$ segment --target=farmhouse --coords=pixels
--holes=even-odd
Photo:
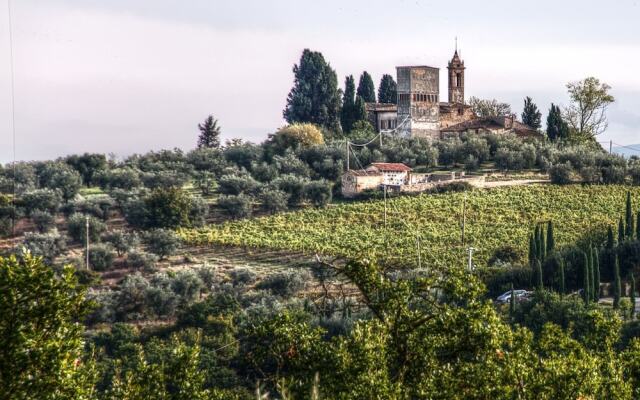
[[[363,169],[357,170],[350,170],[343,174],[342,179],[342,195],[345,197],[354,197],[368,190],[377,190],[384,187],[388,190],[395,192],[419,192],[444,184],[457,180],[463,179],[471,184],[480,185],[484,184],[484,176],[466,177],[464,172],[456,173],[452,172],[446,174],[414,173],[411,168],[402,163],[373,163]]]

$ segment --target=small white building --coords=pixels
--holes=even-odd
[[[407,184],[409,180],[409,174],[412,169],[403,163],[371,163],[365,170],[382,174],[382,184],[387,185],[401,186]]]

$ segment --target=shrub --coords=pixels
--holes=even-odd
[[[95,217],[77,213],[70,216],[67,222],[68,234],[76,243],[86,244],[86,231],[87,219],[89,223],[89,238],[91,242],[96,242],[100,239],[100,235],[106,230],[106,225],[101,221]]]
[[[301,204],[304,198],[304,191],[306,180],[302,178],[298,177],[294,175],[283,175],[275,179],[272,183],[273,186],[283,191],[289,195],[288,205],[292,206]]]
[[[135,233],[131,233],[121,230],[116,230],[105,233],[102,238],[104,241],[110,243],[113,247],[119,256],[121,256],[137,246],[139,242],[139,238]]]
[[[309,278],[308,274],[293,272],[279,272],[266,277],[256,285],[257,289],[270,291],[272,294],[287,298],[294,295],[305,287],[305,283]]]
[[[140,172],[135,169],[127,167],[128,168],[120,168],[99,172],[96,177],[96,181],[102,189],[115,189],[117,188],[127,190],[131,190],[141,186],[142,182],[140,178]]]
[[[283,154],[290,149],[296,150],[302,148],[325,143],[322,132],[317,126],[310,123],[295,123],[282,128],[274,134],[269,135],[266,146],[271,154]]]
[[[287,203],[289,196],[288,194],[280,190],[271,190],[267,189],[262,191],[260,198],[262,209],[269,213],[275,213],[281,211],[287,210]]]
[[[43,257],[46,264],[51,265],[56,257],[60,256],[67,248],[65,239],[56,230],[49,233],[26,233],[24,238],[23,245],[33,256]]]
[[[126,262],[129,267],[141,270],[147,271],[151,271],[155,268],[155,264],[158,260],[158,257],[152,254],[147,253],[142,251],[131,251],[127,256]]]
[[[114,199],[107,195],[103,195],[99,196],[95,196],[88,199],[84,199],[70,203],[68,209],[69,213],[78,212],[92,215],[104,221],[108,220],[111,211],[115,206],[116,204]]]
[[[146,222],[144,226],[152,228],[173,228],[194,226],[201,222],[201,216],[206,210],[202,208],[202,204],[197,202],[182,189],[170,188],[171,189],[155,190],[148,196],[144,198],[144,204],[146,211]]]
[[[327,205],[331,200],[332,195],[331,186],[328,182],[324,181],[313,181],[306,184],[304,190],[306,198],[308,198],[315,207],[323,207]]]
[[[625,183],[626,172],[626,168],[623,166],[613,165],[602,168],[602,179],[605,184],[621,184]]]
[[[83,182],[87,186],[94,184],[94,178],[101,172],[107,169],[107,161],[104,154],[95,154],[85,153],[82,155],[71,155],[65,158],[65,162],[78,172],[82,177]]]
[[[169,256],[174,254],[178,247],[179,243],[179,239],[172,231],[164,229],[154,229],[145,233],[143,238],[148,250],[152,253],[158,256],[161,260]]]
[[[79,173],[68,165],[60,162],[48,162],[43,164],[38,174],[38,178],[40,182],[40,186],[43,187],[60,191],[63,200],[67,202],[73,199],[77,194],[82,184],[82,179]]]
[[[551,167],[549,171],[549,174],[551,182],[557,184],[567,184],[572,182],[573,168],[569,162],[564,162],[566,163],[556,164]]]
[[[223,194],[232,195],[247,194],[254,193],[260,184],[248,175],[239,175],[233,174],[231,175],[223,175],[218,181],[218,191]]]
[[[185,175],[185,174],[173,171],[155,171],[153,172],[147,172],[142,174],[142,179],[144,186],[152,189],[173,188],[180,188],[189,180],[189,176]]]
[[[96,244],[90,246],[89,251],[89,263],[90,269],[98,271],[104,271],[109,269],[112,267],[115,256],[115,254],[111,245],[105,244]]]
[[[233,218],[239,219],[249,217],[252,213],[252,205],[251,200],[248,196],[240,194],[242,195],[224,195],[219,197],[217,204],[224,212]]]
[[[171,288],[181,299],[183,303],[190,303],[198,298],[203,287],[203,282],[198,275],[198,274],[191,270],[183,270],[176,273],[176,274],[171,283]]]
[[[51,230],[55,225],[55,218],[51,213],[44,211],[37,210],[33,211],[31,216],[32,220],[38,231],[42,233]]]
[[[43,211],[54,214],[58,211],[62,202],[62,198],[59,191],[51,189],[38,189],[25,193],[19,200],[19,204],[24,208],[26,216],[31,216],[34,211]]]
[[[254,272],[247,268],[237,268],[232,270],[229,274],[232,280],[233,286],[239,286],[250,285],[256,281],[257,276]]]

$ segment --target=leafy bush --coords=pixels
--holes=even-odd
[[[105,233],[102,237],[103,241],[110,243],[113,247],[119,256],[121,256],[137,246],[139,242],[138,236],[133,232],[130,233],[122,230],[117,230]]]
[[[194,270],[180,270],[172,280],[171,285],[172,290],[180,297],[183,303],[190,303],[198,298],[204,285],[202,280]]]
[[[551,167],[549,171],[549,174],[551,182],[557,184],[567,184],[572,182],[573,170],[572,165],[568,162],[560,164],[556,164]]]
[[[327,205],[331,200],[332,195],[330,183],[323,181],[311,181],[305,185],[304,189],[305,197],[308,198],[315,207],[323,207]]]
[[[19,200],[19,204],[23,207],[27,216],[31,216],[34,211],[43,211],[54,214],[59,210],[62,202],[62,198],[59,191],[51,189],[37,189],[35,190],[24,193]]]
[[[54,231],[47,233],[26,233],[24,238],[23,245],[33,256],[43,257],[46,264],[51,265],[56,257],[60,256],[67,248],[65,238],[56,231]]]
[[[148,250],[155,255],[159,256],[160,260],[174,254],[178,247],[179,243],[179,239],[172,231],[164,229],[153,229],[153,230],[146,232],[143,237]]]
[[[55,217],[47,211],[34,210],[31,215],[32,220],[38,231],[42,233],[51,230],[55,225]]]
[[[262,209],[270,213],[277,213],[275,212],[283,211],[287,209],[287,203],[289,196],[288,194],[280,190],[271,190],[267,189],[262,191],[260,198]]]
[[[73,199],[77,194],[82,184],[82,179],[79,173],[68,165],[60,162],[44,162],[38,172],[38,179],[41,187],[60,191],[63,200],[67,202]]]
[[[106,222],[110,216],[112,210],[116,204],[114,199],[107,195],[102,195],[100,196],[96,196],[86,199],[82,199],[68,204],[66,208],[69,213],[77,212],[92,215]]]
[[[291,297],[304,288],[310,276],[307,274],[296,272],[279,272],[274,274],[269,275],[257,284],[255,288],[262,290],[267,290],[276,295],[286,298]]]
[[[158,260],[158,256],[141,251],[132,251],[127,254],[126,262],[128,266],[139,270],[150,271],[154,270],[155,264]]]
[[[257,278],[257,274],[247,268],[236,268],[231,270],[229,274],[232,280],[233,286],[242,286],[249,285],[255,282]]]
[[[145,187],[153,189],[182,188],[189,180],[189,176],[180,172],[172,171],[155,171],[153,172],[146,172],[142,174],[142,181]]]
[[[218,191],[223,194],[232,195],[249,194],[255,192],[259,186],[259,183],[253,179],[250,175],[239,175],[233,174],[231,175],[223,175],[218,181]]]
[[[131,190],[142,185],[142,182],[140,178],[140,171],[128,167],[123,168],[118,168],[106,171],[99,172],[96,177],[96,181],[102,189],[117,189]]]
[[[174,188],[167,189],[156,189],[141,199],[139,198],[133,198],[127,201],[123,207],[123,212],[128,223],[136,227],[145,228],[168,228],[189,227],[198,226],[202,224],[208,212],[208,206],[199,198],[195,198],[191,196],[182,189]]]
[[[305,179],[298,177],[294,175],[282,175],[274,180],[272,183],[273,186],[283,191],[289,195],[288,205],[293,206],[301,204],[304,199],[304,191],[305,185],[307,181]]]
[[[222,209],[226,213],[233,218],[239,219],[249,217],[252,213],[252,207],[251,198],[245,195],[224,195],[220,196],[217,203],[218,207]]]
[[[115,256],[115,254],[111,245],[98,243],[100,244],[90,245],[89,252],[89,261],[90,269],[98,271],[104,271],[109,269],[112,267]]]
[[[106,231],[106,225],[101,221],[95,217],[77,213],[69,216],[67,223],[68,234],[75,242],[79,243],[86,244],[86,233],[87,219],[89,224],[89,238],[91,242],[97,242],[100,238],[101,234]]]

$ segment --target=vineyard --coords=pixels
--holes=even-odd
[[[536,222],[553,220],[558,244],[570,243],[587,235],[600,232],[609,224],[614,224],[623,213],[626,191],[631,190],[635,208],[640,196],[640,188],[613,185],[599,186],[581,186],[529,185],[483,190],[477,189],[470,192],[395,198],[387,202],[387,216],[385,229],[384,202],[380,200],[338,205],[325,209],[312,209],[214,225],[194,230],[183,230],[179,233],[187,243],[195,245],[218,245],[278,249],[338,256],[379,258],[394,262],[432,267],[464,265],[467,247],[475,248],[474,263],[483,266],[496,249],[505,246],[513,246],[524,258],[528,242],[528,236]],[[465,245],[461,241],[462,209],[466,197]]]

